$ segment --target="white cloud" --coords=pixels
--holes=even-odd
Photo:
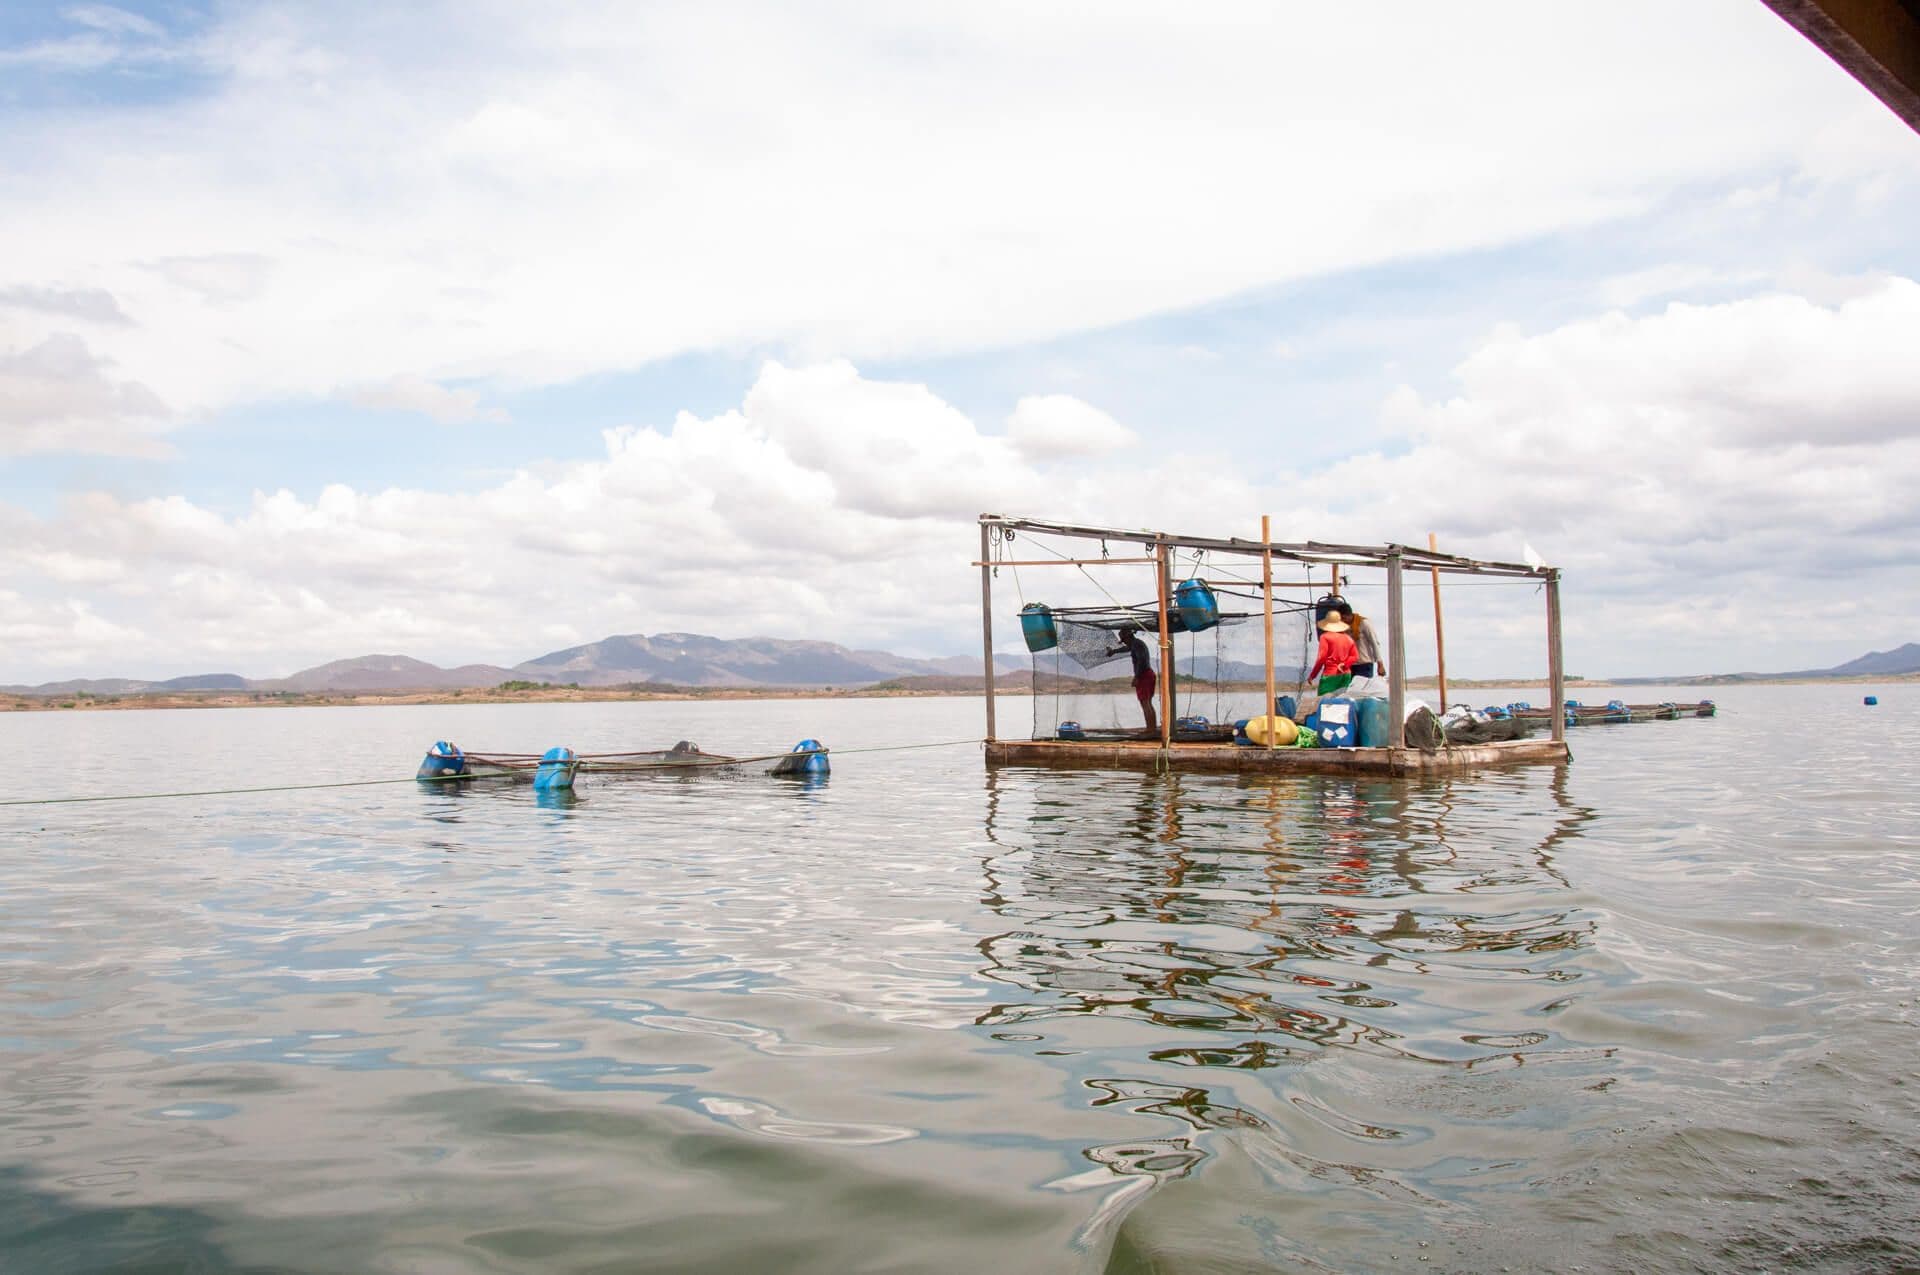
[[[1106,413],[1076,397],[1061,394],[1022,397],[1007,420],[1008,436],[1019,452],[1032,459],[1101,455],[1130,447],[1139,440],[1135,434]]]
[[[1859,648],[1898,646],[1920,608],[1919,389],[1907,371],[1905,336],[1920,341],[1920,286],[1900,278],[1831,308],[1790,297],[1762,297],[1627,320],[1614,315],[1494,338],[1459,367],[1460,394],[1441,401],[1404,390],[1386,409],[1405,436],[1405,450],[1255,485],[1245,456],[1160,455],[1153,466],[1113,467],[1054,451],[1046,458],[982,429],[922,385],[865,379],[846,361],[795,368],[769,363],[736,411],[608,432],[601,458],[525,471],[477,491],[267,491],[230,517],[178,497],[130,501],[95,493],[44,519],[0,506],[0,576],[22,595],[0,682],[71,671],[73,649],[88,651],[92,673],[146,675],[225,668],[260,676],[367,650],[401,650],[440,662],[517,662],[547,646],[638,629],[817,637],[931,653],[960,651],[977,628],[973,515],[983,510],[1251,538],[1266,510],[1282,539],[1421,543],[1434,530],[1447,550],[1517,561],[1529,541],[1569,572],[1568,615],[1577,672],[1655,672],[1766,664],[1765,644],[1806,651],[1840,619]],[[1534,671],[1541,650],[1536,602],[1518,589],[1449,591],[1450,665],[1462,675]],[[1003,579],[1001,596],[1100,601],[1075,572]],[[1834,403],[1853,403],[1879,425],[1841,425],[1824,441],[1790,438],[1772,418],[1834,417]],[[1026,417],[1087,421],[1077,400],[1027,399]],[[1139,568],[1116,568],[1101,579],[1122,594],[1150,595]],[[1755,380],[1749,348],[1794,371]],[[115,641],[114,626],[164,638]],[[1424,650],[1418,614],[1409,641]]]
[[[470,389],[452,389],[422,377],[402,375],[394,377],[382,385],[364,388],[353,393],[349,398],[357,405],[373,409],[418,412],[442,424],[487,423],[505,423],[509,417],[503,409],[482,407],[480,393]]]
[[[1752,273],[1737,275],[1698,265],[1670,262],[1604,278],[1596,285],[1595,294],[1602,305],[1611,308],[1631,308],[1645,301],[1752,283],[1756,280]]]
[[[157,38],[165,34],[163,29],[148,18],[115,6],[103,4],[81,4],[68,6],[61,11],[66,18],[80,25],[104,32]]]
[[[1749,3],[1479,6],[1470,14],[1419,7],[1305,12],[1232,2],[1174,24],[1145,0],[1082,11],[1013,5],[761,7],[452,4],[384,8],[293,2],[217,10],[203,32],[178,40],[96,5],[81,37],[7,56],[45,66],[173,57],[200,72],[203,95],[15,117],[0,137],[10,196],[0,208],[0,285],[110,291],[139,323],[100,335],[96,349],[190,420],[252,401],[320,396],[426,370],[468,384],[548,383],[700,349],[790,348],[811,358],[899,356],[1004,345],[1151,315],[1317,272],[1526,239],[1653,207],[1668,191],[1779,176],[1867,185],[1915,176],[1909,134],[1774,17]],[[1353,93],[1350,67],[1361,64],[1395,92]],[[1513,57],[1516,46],[1573,55]]]
[[[146,264],[149,268],[197,300],[219,304],[243,302],[258,297],[266,287],[273,269],[273,259],[260,254],[227,252],[166,257]]]
[[[1399,454],[1357,457],[1302,485],[1305,506],[1332,511],[1319,526],[1360,540],[1437,530],[1446,549],[1514,560],[1528,541],[1570,572],[1569,622],[1583,666],[1613,659],[1616,672],[1726,671],[1733,650],[1766,664],[1766,645],[1847,640],[1860,649],[1915,640],[1912,618],[1920,612],[1920,369],[1920,283],[1895,277],[1828,307],[1797,296],[1762,296],[1710,306],[1677,306],[1636,320],[1614,313],[1537,334],[1499,333],[1456,369],[1460,393],[1439,401],[1403,389],[1386,408],[1408,445]],[[1816,614],[1844,621],[1844,634],[1813,623]]]
[[[110,361],[97,355],[86,340],[70,332],[55,332],[24,348],[8,348],[6,327],[0,324],[0,455],[55,451],[84,451],[131,455],[160,455],[167,450],[152,433],[168,414],[164,405],[148,387],[116,375]]]
[[[63,319],[105,324],[124,324],[129,320],[113,295],[101,289],[21,286],[0,289],[0,308],[33,311]]]
[[[738,409],[703,418],[683,413],[669,428],[631,427],[608,432],[602,458],[518,473],[490,488],[448,493],[329,485],[308,499],[285,490],[258,493],[246,511],[227,517],[179,497],[127,501],[101,492],[72,500],[59,515],[43,519],[0,506],[0,577],[22,582],[50,617],[9,645],[0,681],[29,680],[70,667],[82,602],[92,620],[114,616],[165,641],[87,646],[96,668],[140,675],[221,667],[261,676],[352,653],[398,649],[451,663],[474,659],[514,662],[564,642],[635,630],[812,636],[949,654],[977,629],[977,578],[962,565],[974,549],[973,516],[984,510],[1114,518],[1136,525],[1163,514],[1180,525],[1214,525],[1219,508],[1257,508],[1253,493],[1227,466],[1183,456],[1156,474],[1039,470],[1006,439],[989,435],[922,385],[870,380],[841,360],[799,369],[768,363]],[[1174,483],[1180,500],[1169,507],[1162,481]]]

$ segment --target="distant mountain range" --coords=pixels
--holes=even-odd
[[[645,683],[701,687],[858,687],[907,678],[979,677],[979,659],[961,656],[923,659],[820,642],[766,638],[720,639],[697,634],[621,635],[539,656],[511,668],[481,664],[444,668],[402,655],[371,655],[331,662],[275,679],[251,679],[223,672],[149,681],[123,678],[77,679],[31,686],[0,686],[0,692],[22,695],[117,695],[199,691],[314,692],[425,691],[490,688],[507,681],[604,686]],[[1007,671],[1027,670],[1027,660],[997,655],[996,666]]]
[[[0,686],[0,693],[41,696],[240,691],[251,692],[339,693],[490,688],[509,681],[596,686],[654,683],[673,686],[761,688],[857,687],[929,678],[917,685],[979,685],[979,661],[976,657],[912,658],[823,642],[766,638],[722,639],[696,634],[620,635],[542,655],[512,667],[478,664],[444,668],[402,655],[372,655],[332,662],[276,679],[250,679],[224,672],[153,681],[121,678],[71,680],[32,686]],[[1920,674],[1920,644],[1909,643],[1889,652],[1874,652],[1828,669],[1780,673],[1741,673],[1680,677],[1611,679],[1618,684],[1693,684]],[[1258,679],[1264,672],[1255,666],[1224,661],[1221,671],[1234,680]],[[996,655],[996,668],[1009,673],[1027,672],[1027,659]],[[1214,674],[1208,660],[1197,666],[1183,663],[1182,674]]]
[[[1831,668],[1777,673],[1737,673],[1654,678],[1614,678],[1612,682],[1625,685],[1643,684],[1684,685],[1835,678],[1899,676],[1920,673],[1920,643],[1907,643],[1893,650],[1871,653]]]

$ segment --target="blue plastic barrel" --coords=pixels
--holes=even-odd
[[[807,738],[796,743],[790,751],[790,755],[798,755],[797,772],[806,775],[824,775],[829,773],[830,765],[828,755],[823,745],[817,739]]]
[[[1288,695],[1276,696],[1276,715],[1292,719],[1296,718],[1297,704],[1295,697]]]
[[[1356,746],[1357,738],[1358,701],[1343,696],[1322,699],[1318,709],[1308,723],[1318,736],[1322,747],[1339,748]]]
[[[1050,607],[1042,603],[1029,603],[1021,609],[1020,616],[1024,640],[1030,652],[1039,652],[1056,647],[1059,641],[1057,627]]]
[[[1864,697],[1863,704],[1866,706],[1877,706],[1879,701],[1876,695],[1868,695]]]
[[[1219,619],[1218,601],[1212,590],[1201,579],[1190,579],[1180,583],[1175,589],[1174,600],[1185,629],[1189,632],[1200,632],[1215,626]]]
[[[1389,747],[1391,717],[1389,700],[1369,697],[1357,699],[1358,713],[1356,736],[1357,746],[1365,748]]]
[[[448,776],[464,775],[468,773],[466,760],[462,752],[457,746],[446,741],[437,741],[423,759],[416,777],[422,780],[430,780]]]
[[[830,773],[828,753],[824,745],[817,740],[809,738],[798,742],[787,754],[780,756],[768,773],[775,776],[796,777],[812,781],[823,779]]]
[[[573,750],[563,747],[554,747],[545,752],[536,768],[533,782],[536,789],[570,789],[573,785],[577,763]]]

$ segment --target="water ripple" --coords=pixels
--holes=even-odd
[[[1409,783],[983,770],[968,752],[850,756],[828,784],[800,788],[749,775],[585,785],[576,797],[399,788],[0,814],[0,1144],[0,1264],[22,1269],[581,1270],[635,1267],[811,1270],[1388,1268],[1893,1269],[1920,1264],[1920,1083],[1910,1046],[1920,1019],[1920,784],[1914,767],[1862,763],[1920,755],[1920,717],[1889,700],[1853,734],[1780,734],[1772,725],[1818,688],[1761,688],[1717,719],[1583,733],[1575,766]],[[14,715],[0,724],[32,787],[95,774],[100,755],[213,788],[232,762],[300,737],[324,779],[369,757],[404,767],[426,739],[564,739],[585,750],[682,737],[765,752],[810,734],[847,747],[964,735],[978,707],[963,701]]]

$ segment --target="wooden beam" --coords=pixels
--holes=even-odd
[[[982,513],[981,522],[1031,533],[1159,547],[1197,549],[1256,558],[1269,550],[1275,557],[1311,564],[1383,567],[1389,553],[1401,553],[1403,561],[1417,567],[1436,567],[1444,572],[1538,579],[1544,577],[1544,569],[1522,564],[1475,560],[1414,549],[1402,545],[1362,546],[1313,542],[1265,545],[1252,539],[1187,536],[1140,529],[1110,529]]]
[[[1565,740],[1565,684],[1560,596],[1560,575],[1558,569],[1549,571],[1545,585],[1549,652],[1549,679],[1553,704],[1552,723],[1552,737],[1557,743]]]
[[[1448,707],[1444,635],[1439,571],[1435,569],[1431,574],[1437,660],[1438,664],[1437,683],[1441,714],[1445,713]],[[1431,531],[1428,536],[1430,550],[1437,551],[1437,539]]]
[[[1778,15],[1856,79],[1916,131],[1920,131],[1920,5],[1910,0],[1763,0]]]
[[[981,540],[981,569],[984,676],[986,719],[986,738],[990,743],[996,739],[995,705],[995,678],[991,605],[991,567],[987,560],[990,554],[990,526],[983,521],[980,528]]]
[[[1277,733],[1272,724],[1276,701],[1273,610],[1272,556],[1270,542],[1270,515],[1263,515],[1261,521],[1261,536],[1263,544],[1267,546],[1262,556],[1264,605],[1265,677],[1265,700],[1261,715],[1268,719],[1266,746],[1270,750],[1277,746]]]
[[[1136,565],[1154,565],[1159,559],[1152,557],[1122,558],[1109,558],[1094,559],[1004,560],[995,564],[978,560],[971,565],[978,566],[1005,565],[1012,567]]]
[[[1429,753],[1413,748],[1279,749],[1273,752],[1229,745],[1177,743],[1164,750],[1155,741],[1001,741],[985,748],[987,766],[1010,765],[1079,769],[1270,774],[1275,775],[1326,774],[1384,777],[1459,773],[1485,766],[1561,763],[1568,757],[1565,743],[1534,738],[1475,745],[1455,745]],[[1169,814],[1179,813],[1169,804]]]
[[[1406,681],[1405,676],[1405,636],[1402,559],[1397,553],[1387,559],[1388,589],[1388,613],[1389,707],[1390,718],[1388,744],[1391,749],[1405,748]]]
[[[1173,726],[1175,673],[1169,622],[1170,587],[1170,570],[1168,548],[1163,544],[1157,548],[1158,567],[1157,574],[1157,603],[1159,635],[1161,710],[1159,723],[1162,748],[1170,746]]]

